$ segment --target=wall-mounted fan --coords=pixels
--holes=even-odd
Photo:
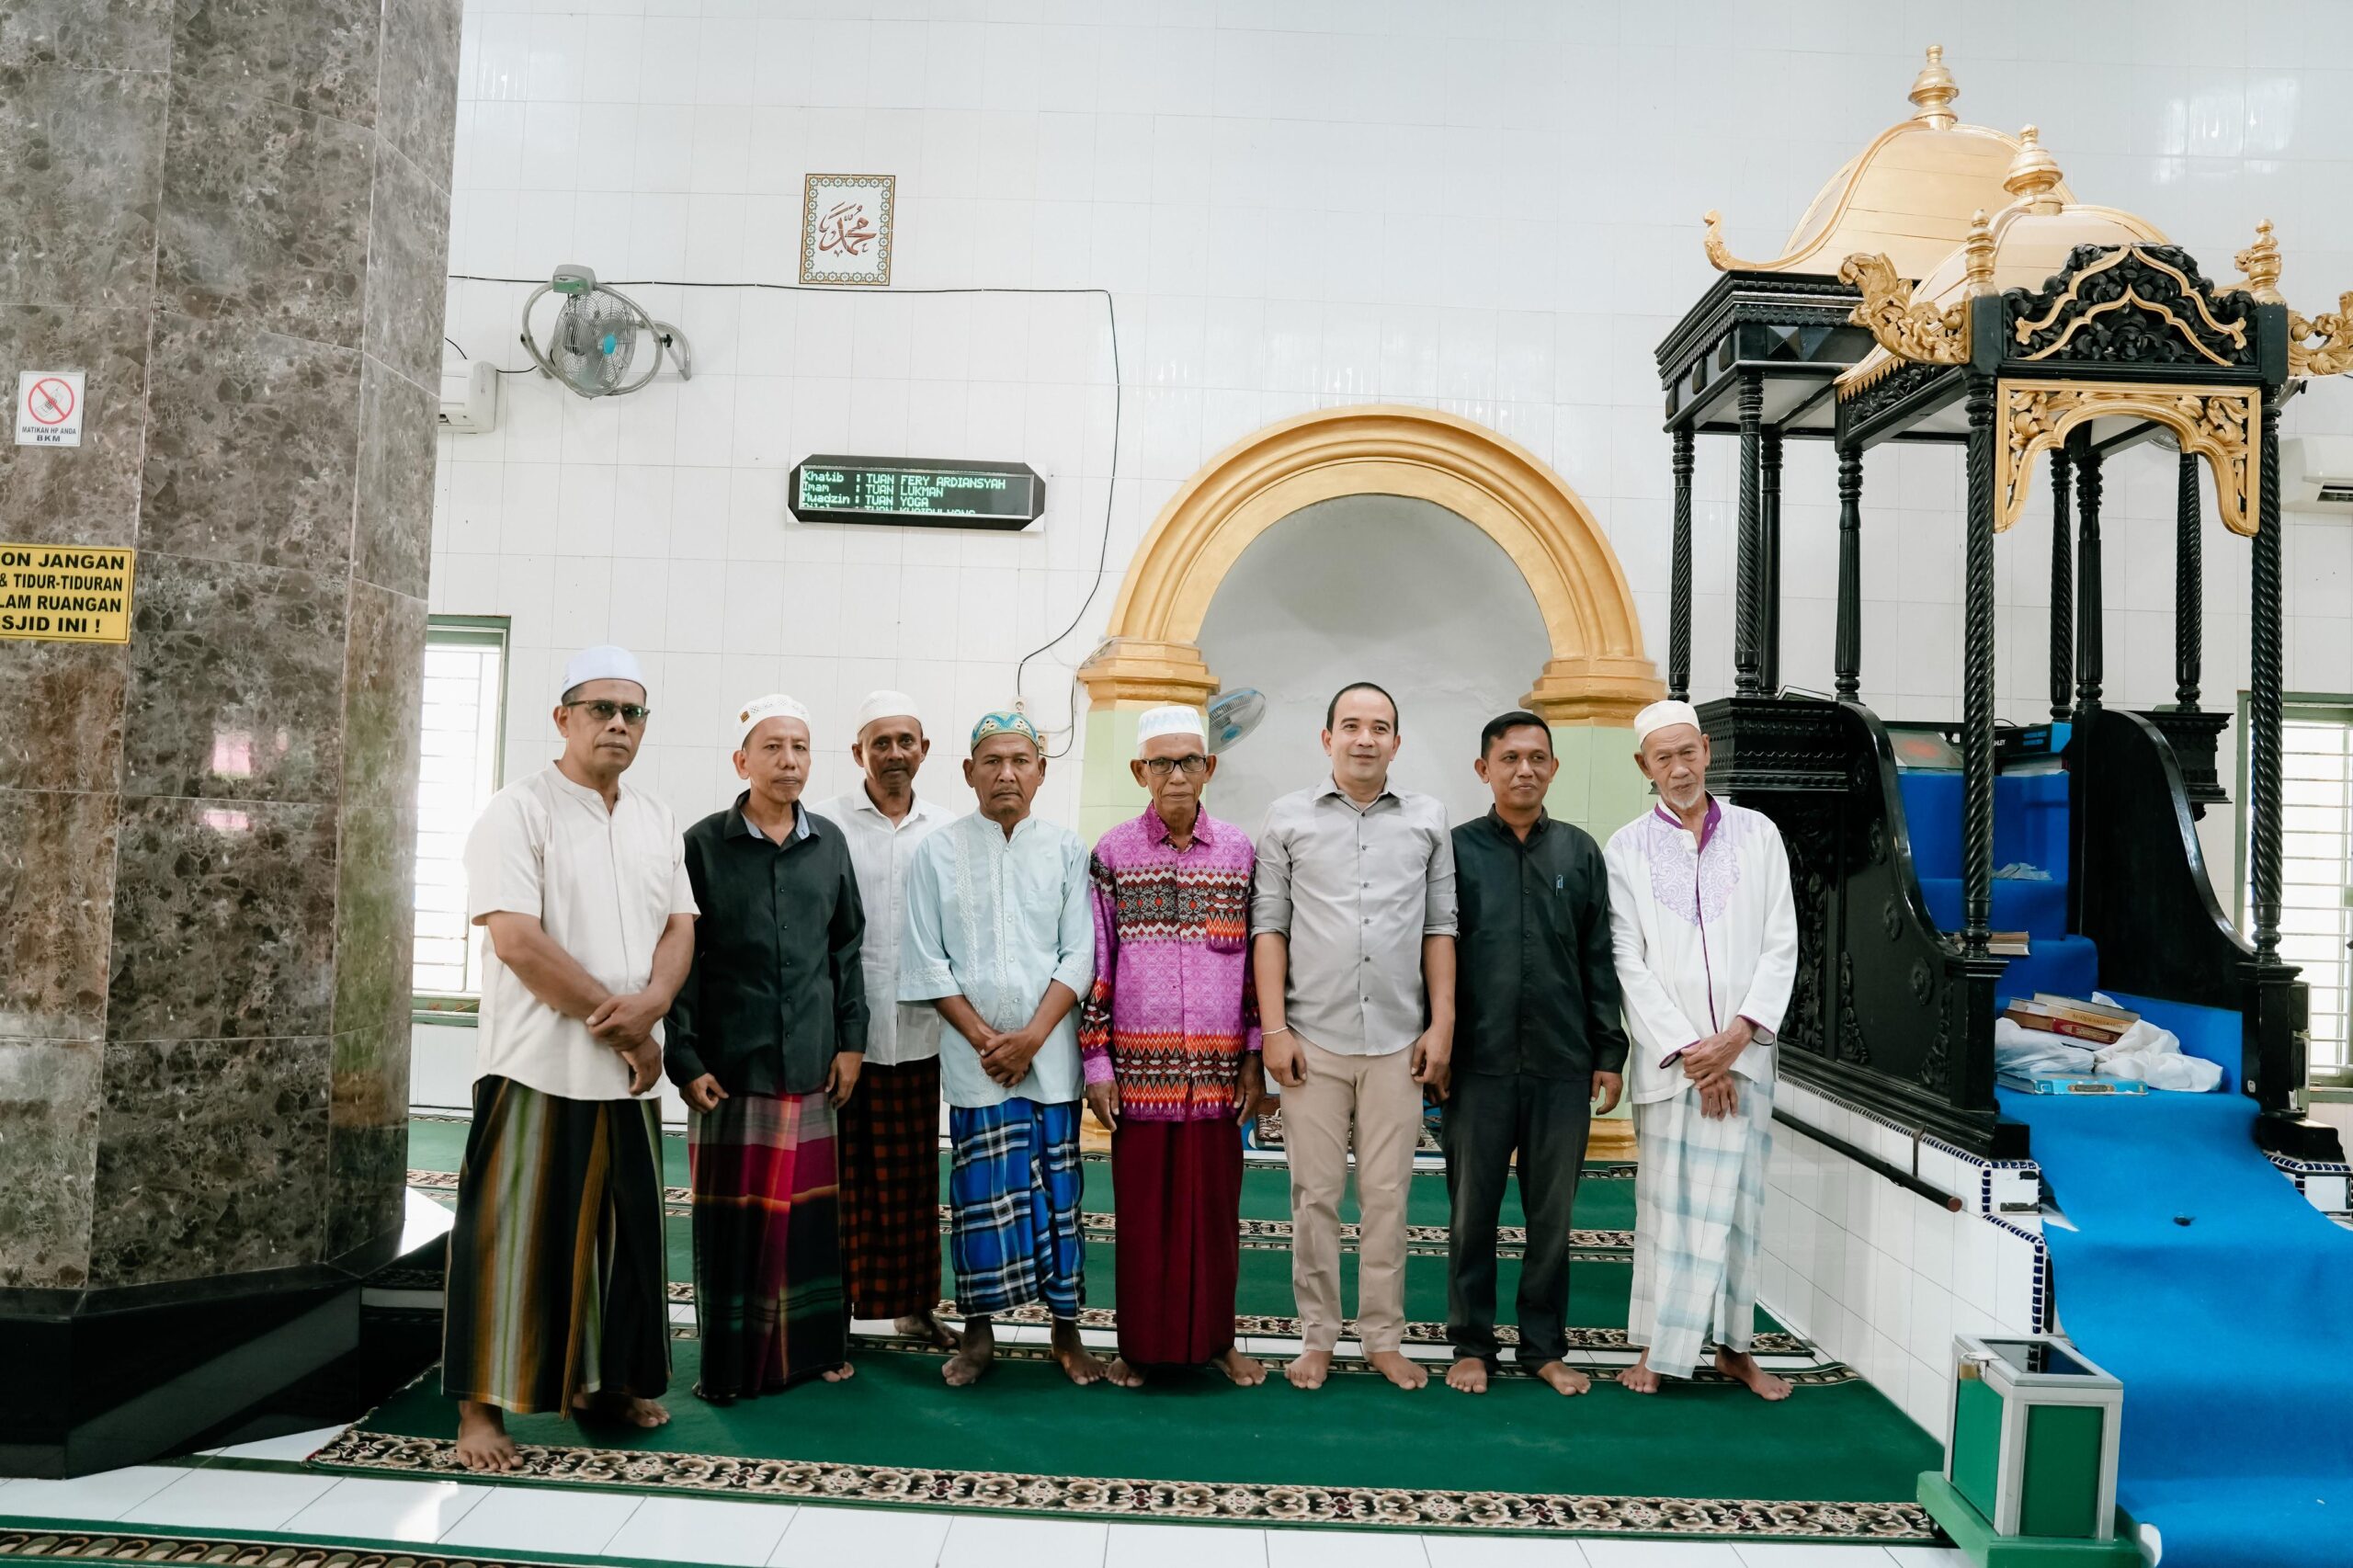
[[[1255,688],[1242,688],[1217,698],[1208,706],[1209,744],[1211,754],[1222,754],[1256,727],[1264,716],[1267,705],[1265,697]]]
[[[676,327],[656,320],[632,299],[598,281],[589,267],[569,264],[557,267],[549,283],[540,286],[525,302],[521,341],[539,369],[585,398],[621,395],[639,390],[651,381],[667,358],[675,362],[682,380],[691,378],[689,345]],[[562,301],[543,347],[533,336],[531,313],[542,297],[551,294]],[[651,345],[651,353],[641,372],[631,374],[641,343]]]

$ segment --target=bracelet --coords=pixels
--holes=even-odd
[[[1262,1040],[1286,1033],[1295,1033],[1289,1025],[1284,1025],[1270,1030],[1262,1030]]]

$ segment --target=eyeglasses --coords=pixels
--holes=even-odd
[[[608,700],[576,700],[561,706],[585,709],[598,724],[609,723],[617,715],[631,728],[642,727],[650,715],[651,709],[643,705],[617,703]]]
[[[1146,773],[1154,778],[1165,779],[1173,769],[1181,769],[1188,777],[1198,777],[1205,774],[1209,766],[1209,758],[1199,754],[1189,754],[1179,758],[1155,757],[1144,760]]]

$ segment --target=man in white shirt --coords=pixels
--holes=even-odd
[[[1769,1152],[1777,1032],[1790,996],[1796,968],[1797,929],[1787,853],[1774,822],[1758,812],[1714,800],[1704,786],[1711,746],[1690,705],[1668,699],[1636,715],[1637,764],[1657,790],[1658,805],[1612,835],[1608,846],[1612,944],[1630,1041],[1627,1073],[1640,1152],[1630,1340],[1645,1353],[1619,1381],[1634,1393],[1656,1392],[1663,1376],[1689,1377],[1713,1333],[1716,1369],[1768,1401],[1787,1398],[1789,1382],[1760,1369],[1751,1353],[1766,1163]]]
[[[964,1333],[942,1373],[950,1387],[975,1383],[994,1360],[992,1314],[1042,1301],[1051,1314],[1052,1355],[1074,1384],[1100,1381],[1107,1370],[1078,1336],[1084,1268],[1078,1129],[1084,1081],[1074,1011],[1095,978],[1095,941],[1087,848],[1075,834],[1029,812],[1046,767],[1037,730],[1017,710],[986,714],[972,730],[965,775],[980,808],[932,834],[917,850],[910,872],[898,999],[932,1004],[945,1022],[940,1058],[953,1152],[949,1178],[950,1252]]]
[[[903,691],[881,690],[869,694],[858,710],[852,756],[865,774],[859,787],[810,807],[813,814],[840,828],[848,847],[867,921],[861,964],[870,1015],[863,1070],[857,1088],[838,1115],[844,1278],[853,1318],[894,1320],[897,1331],[953,1351],[957,1337],[937,1319],[941,1280],[938,1214],[940,1091],[939,1015],[929,1004],[899,1002],[899,967],[909,869],[919,844],[951,818],[949,810],[915,793],[915,778],[931,748],[915,702]]]
[[[560,759],[494,795],[466,844],[469,916],[486,930],[473,1109],[449,1246],[443,1391],[460,1402],[459,1460],[470,1471],[509,1471],[519,1463],[503,1413],[580,1414],[650,1428],[665,1424],[668,1345],[658,1100],[642,1097],[660,1076],[663,1018],[689,968],[695,914],[679,832],[667,806],[623,782],[649,719],[643,674],[627,650],[603,645],[573,657],[552,720],[563,744]]]

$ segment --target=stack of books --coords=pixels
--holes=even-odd
[[[2003,1015],[2023,1028],[2069,1038],[2094,1046],[2114,1044],[2141,1017],[2129,1010],[2085,1000],[2036,993],[2031,999],[2013,999]]]

